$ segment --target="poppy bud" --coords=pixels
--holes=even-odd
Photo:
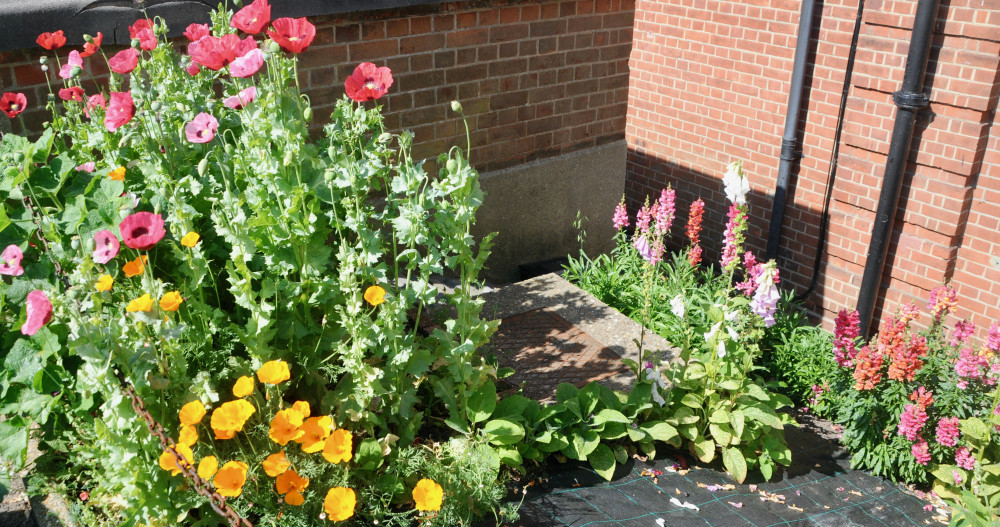
[[[451,101],[451,110],[457,113],[462,113],[463,109],[463,108],[460,102],[456,100],[452,100],[454,101]]]
[[[224,146],[224,152],[227,154],[232,155],[234,149],[232,145],[228,143],[227,142]]]
[[[92,238],[88,238],[83,241],[84,251],[91,254],[95,248],[95,240]]]
[[[208,167],[208,158],[203,158],[198,165],[198,172],[199,176],[204,177],[207,171]]]
[[[332,169],[328,169],[324,171],[324,181],[328,183],[332,182],[334,178],[334,172]]]
[[[328,156],[332,159],[336,157],[336,149],[332,146],[328,148]]]
[[[73,66],[70,71],[70,75],[71,77],[75,77],[79,75],[81,71],[82,71],[80,67],[76,66]]]
[[[311,107],[307,107],[304,111],[303,113],[303,117],[306,122],[311,122],[312,118],[312,112],[313,114]]]
[[[154,112],[158,112],[160,111],[162,107],[162,103],[159,101],[153,101],[150,106],[150,109]]]
[[[49,70],[48,66],[43,64],[41,67],[41,69],[43,72],[47,72]],[[51,97],[51,94],[50,95]]]
[[[127,133],[120,139],[118,147],[123,148],[129,145],[131,141],[133,135],[130,131],[129,133]]]
[[[386,143],[390,141],[392,136],[391,135],[391,134],[387,132],[383,132],[378,138],[378,142],[381,143]]]
[[[140,43],[139,39],[135,38],[134,37],[131,41],[130,46],[133,48],[138,48],[140,47]]]
[[[295,160],[295,155],[293,151],[290,151],[285,154],[283,161],[284,166],[291,166],[294,164]]]
[[[91,35],[87,34],[84,34],[83,37],[85,41],[86,42],[92,44],[94,43],[94,39]]]
[[[74,237],[71,241],[71,246],[73,250],[79,250],[81,243],[79,238],[78,237]]]
[[[268,50],[272,53],[278,53],[280,50],[280,45],[272,40],[268,42]]]
[[[48,61],[48,57],[46,56],[42,56],[39,58],[39,62],[41,65],[45,65]]]
[[[458,164],[456,160],[454,159],[449,159],[446,163],[446,167],[449,172],[456,172],[458,168]]]

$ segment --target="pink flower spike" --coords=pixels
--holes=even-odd
[[[95,162],[86,162],[76,167],[76,170],[84,172],[91,173],[95,170],[96,166]]]
[[[66,64],[62,66],[58,75],[63,79],[69,79],[73,77],[72,70],[75,67],[83,69],[83,61],[80,52],[73,49],[70,53]]]
[[[257,93],[256,87],[252,86],[240,91],[237,95],[225,98],[223,102],[226,107],[233,109],[242,109],[255,100]]]
[[[95,234],[94,238],[97,247],[93,253],[93,259],[96,263],[105,264],[115,257],[119,253],[120,245],[119,241],[115,234],[110,230],[102,230]]]
[[[134,48],[128,48],[117,53],[108,60],[109,67],[113,72],[124,75],[132,72],[138,65],[139,52]]]
[[[131,121],[135,112],[134,104],[130,92],[113,92],[110,96],[110,102],[105,117],[105,126],[108,131],[115,132],[117,129]]]
[[[185,126],[185,135],[188,141],[194,143],[208,143],[213,139],[218,128],[218,121],[212,115],[202,112],[197,115],[193,120]]]
[[[16,245],[11,244],[4,249],[0,256],[0,275],[13,276],[18,276],[22,275],[24,271],[21,265],[23,254],[22,250]]]
[[[119,226],[125,245],[135,250],[149,250],[165,236],[164,221],[161,215],[148,212],[136,212],[126,217]]]
[[[25,335],[31,336],[37,333],[39,329],[51,320],[53,312],[53,306],[43,291],[39,290],[34,290],[27,294],[26,320],[21,329],[21,333]]]
[[[245,78],[253,75],[258,72],[264,63],[263,52],[258,48],[253,48],[244,55],[232,61],[229,67],[231,76],[238,78]]]

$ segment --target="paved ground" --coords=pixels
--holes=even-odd
[[[521,510],[521,520],[512,525],[528,527],[569,526],[647,527],[662,526],[898,526],[941,524],[942,514],[903,487],[849,467],[849,456],[839,447],[829,425],[803,416],[808,426],[786,428],[787,440],[793,452],[793,465],[766,482],[757,474],[743,484],[735,484],[720,466],[696,467],[689,465],[692,457],[680,452],[667,452],[654,460],[632,459],[609,483],[581,464],[548,465],[548,479],[531,487]],[[513,364],[518,371],[514,384],[523,384],[525,393],[542,400],[553,395],[557,382],[570,382],[580,386],[594,379],[618,388],[627,388],[633,376],[621,367],[620,356],[638,359],[638,350],[632,340],[638,338],[642,327],[555,275],[548,274],[486,293],[484,315],[502,319],[498,334],[489,346],[503,364]],[[646,349],[667,350],[667,343],[655,335],[645,335]]]

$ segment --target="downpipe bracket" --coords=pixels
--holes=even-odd
[[[896,106],[902,109],[913,110],[919,110],[928,106],[929,104],[929,97],[925,93],[919,92],[912,92],[900,90],[893,93],[893,101]]]
[[[791,140],[782,138],[781,143],[780,159],[786,161],[794,161],[803,157],[802,151],[796,151],[797,141],[793,139]]]

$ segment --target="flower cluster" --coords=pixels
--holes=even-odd
[[[840,311],[835,321],[834,338],[834,353],[836,362],[840,367],[849,368],[854,366],[854,359],[858,352],[856,345],[856,340],[860,333],[860,319],[858,311],[855,310],[849,311],[845,309]]]
[[[688,221],[686,227],[686,233],[690,242],[690,247],[688,253],[688,258],[692,267],[697,267],[701,260],[702,248],[700,245],[700,233],[702,228],[704,209],[705,204],[703,200],[699,198],[693,202],[690,207]]]
[[[619,231],[628,226],[629,226],[629,217],[623,199],[615,208],[613,219],[613,225],[615,229]]]
[[[931,290],[928,308],[936,322],[941,320],[946,314],[957,306],[957,290],[949,284],[945,284]]]
[[[728,271],[734,270],[739,262],[739,255],[743,242],[743,238],[746,227],[746,214],[744,209],[735,203],[732,203],[727,213],[728,220],[724,233],[724,245],[721,260],[721,264],[724,269]]]
[[[778,272],[775,262],[771,261],[764,265],[757,266],[754,270],[756,274],[755,281],[757,285],[750,306],[752,311],[763,318],[766,328],[775,325],[775,314],[777,310],[777,304],[780,299],[780,294],[777,287],[779,281]]]

